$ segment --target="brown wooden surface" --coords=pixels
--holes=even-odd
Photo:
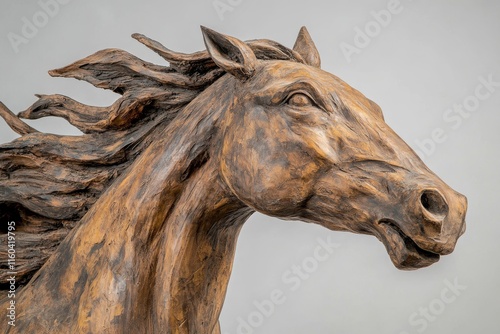
[[[255,210],[276,217],[318,223],[330,229],[374,235],[383,242],[394,265],[401,269],[414,269],[430,265],[453,250],[459,236],[465,231],[466,200],[433,174],[384,121],[380,107],[335,76],[321,70],[319,54],[306,29],[302,28],[292,50],[270,40],[242,41],[202,27],[206,50],[191,54],[176,53],[138,33],[132,36],[167,60],[170,66],[152,65],[118,49],[103,50],[63,68],[49,72],[52,76],[73,77],[122,95],[111,107],[91,107],[60,95],[41,95],[35,104],[17,116],[0,103],[0,114],[21,138],[0,146],[0,222],[16,221],[18,283],[23,284],[16,295],[16,327],[0,322],[1,331],[12,333],[219,333],[218,320],[230,275],[237,237],[243,223]],[[84,132],[84,136],[70,137],[39,133],[18,118],[33,119],[59,115]],[[0,258],[7,258],[6,234],[1,234]],[[4,283],[9,271],[2,266],[0,276]],[[5,310],[7,297],[0,307]]]

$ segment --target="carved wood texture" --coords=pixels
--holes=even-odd
[[[465,228],[466,199],[433,174],[385,122],[380,107],[340,79],[320,69],[320,56],[305,27],[301,29],[293,50],[271,40],[243,41],[202,27],[206,51],[184,54],[172,51],[157,42],[137,33],[132,36],[168,61],[168,66],[153,65],[119,49],[105,49],[63,68],[48,72],[53,76],[79,79],[121,95],[110,107],[87,106],[63,95],[42,95],[30,108],[16,115],[0,102],[0,114],[20,138],[0,146],[0,221],[2,225],[0,259],[7,259],[6,222],[16,221],[17,283],[21,284],[16,299],[17,318],[15,328],[0,321],[0,329],[9,333],[220,333],[218,321],[230,275],[237,237],[243,223],[255,211],[283,219],[294,219],[321,224],[329,229],[374,235],[383,242],[395,267],[412,270],[435,263],[441,255],[450,254]],[[60,116],[85,133],[81,136],[62,136],[38,132],[20,119]],[[0,280],[4,284],[9,271],[2,262]],[[4,298],[1,307],[4,311],[9,300]]]

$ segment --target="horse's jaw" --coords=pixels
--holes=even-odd
[[[384,244],[389,255],[393,263],[398,269],[405,270],[412,270],[426,267],[440,260],[440,255],[422,248],[410,237],[403,232],[398,226],[396,222],[389,220],[382,220],[378,223],[379,229],[383,232],[376,234],[377,238]]]

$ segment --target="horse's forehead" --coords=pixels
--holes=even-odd
[[[369,110],[373,108],[373,102],[368,99],[360,92],[336,76],[319,68],[289,61],[264,61],[261,69],[256,76],[252,79],[251,88],[256,94],[260,93],[271,92],[279,90],[298,81],[306,81],[312,85],[327,98],[331,94],[336,94],[351,110]]]
[[[268,87],[279,86],[288,83],[292,83],[299,80],[306,80],[324,87],[337,87],[341,88],[346,84],[337,77],[332,74],[317,68],[299,63],[288,61],[265,61],[260,72],[253,81],[256,88],[262,89]]]

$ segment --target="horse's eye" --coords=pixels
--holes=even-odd
[[[314,104],[310,97],[302,93],[296,93],[291,96],[290,96],[286,102],[287,104],[298,107],[302,107],[311,106]]]

